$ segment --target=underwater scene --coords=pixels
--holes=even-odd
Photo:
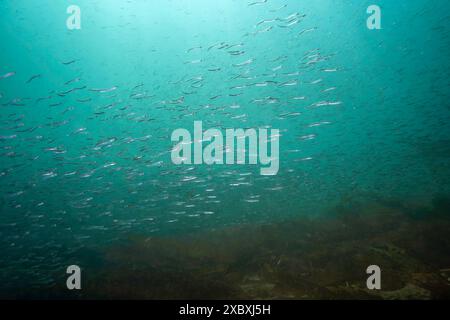
[[[290,299],[295,300],[338,299],[425,300],[450,299],[450,2],[446,0],[350,0],[0,0],[0,299]]]

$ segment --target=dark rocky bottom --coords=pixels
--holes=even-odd
[[[77,293],[69,292],[64,288],[52,288],[48,297],[92,299],[446,299],[450,298],[450,214],[448,200],[439,200],[431,210],[391,203],[377,204],[337,209],[333,215],[325,218],[305,218],[265,225],[245,225],[225,229],[175,237],[134,237],[122,245],[108,248],[102,253],[105,263],[94,272],[86,273],[83,283],[83,290]],[[366,267],[376,264],[382,268],[382,290],[372,292],[366,288]]]

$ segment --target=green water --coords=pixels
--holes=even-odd
[[[265,223],[307,215],[316,216],[325,215],[342,203],[392,199],[426,205],[437,195],[448,195],[450,190],[449,62],[450,36],[448,23],[450,6],[448,0],[424,1],[271,0],[251,5],[252,1],[222,0],[187,0],[167,1],[73,0],[81,8],[81,30],[67,30],[67,1],[48,1],[0,0],[0,97],[1,140],[0,287],[9,289],[36,287],[51,284],[55,274],[64,273],[66,266],[94,258],[79,253],[86,249],[113,245],[132,235],[169,235],[247,223]],[[281,130],[278,175],[260,176],[260,165],[174,165],[171,160],[171,133],[178,128],[193,130],[194,121],[203,121],[204,128],[275,128]],[[366,8],[372,4],[380,5],[382,12],[382,30],[368,30]]]

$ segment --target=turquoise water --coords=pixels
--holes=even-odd
[[[113,245],[132,235],[169,235],[247,223],[265,223],[307,215],[324,216],[341,203],[379,199],[394,199],[426,205],[437,195],[448,195],[450,187],[449,64],[450,44],[449,1],[415,1],[270,0],[263,2],[224,0],[135,1],[73,0],[81,8],[81,30],[67,30],[67,1],[0,1],[0,92],[1,146],[0,283],[4,289],[47,286],[69,265],[91,259],[79,253],[85,249]],[[280,130],[279,171],[276,176],[260,176],[259,165],[174,165],[171,160],[171,133],[178,128],[193,130],[194,121],[203,121],[204,128],[275,128]],[[372,4],[380,5],[382,30],[368,30],[366,8]]]

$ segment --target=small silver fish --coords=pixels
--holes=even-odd
[[[5,74],[1,76],[0,75],[0,79],[5,79],[13,76],[17,73],[13,72],[9,72]]]

